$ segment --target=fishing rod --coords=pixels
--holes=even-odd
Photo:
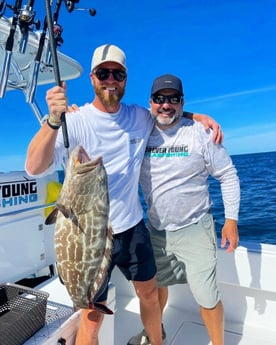
[[[45,0],[46,14],[47,22],[49,37],[49,42],[52,59],[54,70],[55,80],[57,85],[62,86],[58,61],[57,54],[57,46],[60,42],[60,32],[61,34],[60,28],[57,28],[57,24],[58,16],[62,0],[57,0],[56,4],[56,8],[52,19],[51,5],[50,0]],[[65,112],[61,113],[61,121],[63,137],[64,144],[65,148],[69,148],[69,143],[67,127],[66,123]],[[55,28],[56,32],[54,32],[54,24]]]
[[[19,25],[22,36],[21,39],[19,46],[19,52],[23,54],[25,52],[28,40],[28,35],[32,25],[36,25],[35,26],[37,30],[40,28],[40,22],[39,20],[35,22],[34,19],[36,13],[33,9],[34,4],[34,0],[29,0],[25,6],[20,10],[19,17]]]
[[[44,19],[43,29],[40,36],[39,45],[34,64],[33,69],[30,80],[29,79],[28,86],[26,96],[26,100],[29,104],[33,102],[36,89],[39,72],[40,64],[44,46],[46,40],[47,26],[47,14]],[[54,35],[55,45],[59,46],[63,41],[61,37],[61,33],[62,31],[61,26],[57,27],[57,23],[53,23],[54,29]],[[45,62],[47,66],[51,65],[52,56],[51,55],[51,49],[47,46],[46,58]],[[59,11],[61,2],[57,6],[56,12]],[[56,13],[53,20],[57,21],[58,16]],[[61,78],[58,75],[56,78],[57,79]],[[57,80],[58,85],[60,80]],[[57,35],[58,32],[58,37]]]
[[[40,36],[38,50],[35,59],[33,67],[33,72],[32,70],[30,81],[29,79],[26,96],[26,101],[29,103],[33,103],[35,92],[36,90],[38,77],[42,54],[45,42],[47,29],[47,18],[45,15],[44,21],[43,28]]]
[[[4,94],[5,94],[10,66],[14,41],[14,36],[15,34],[19,16],[22,4],[22,0],[16,0],[15,4],[14,6],[6,5],[8,7],[12,9],[13,11],[13,16],[10,29],[9,36],[8,36],[5,48],[5,52],[3,60],[1,77],[0,78],[0,98],[3,98]]]
[[[62,86],[58,61],[57,54],[57,48],[63,41],[61,34],[63,29],[58,23],[58,18],[62,0],[57,0],[56,2],[55,11],[52,17],[51,4],[51,0],[45,0],[46,12],[47,23],[49,36],[49,43],[54,70],[55,80],[57,85]],[[62,113],[61,117],[61,121],[63,136],[64,144],[65,148],[69,148],[69,142],[66,121],[65,113]],[[75,4],[79,2],[78,0],[69,1],[65,0],[65,4],[69,12],[72,12],[75,8]],[[95,15],[97,12],[93,9],[81,9],[84,10],[89,10],[90,15]]]

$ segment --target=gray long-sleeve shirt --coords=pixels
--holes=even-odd
[[[148,217],[151,224],[155,229],[173,231],[195,223],[209,211],[212,202],[209,195],[207,178],[210,175],[217,179],[220,183],[226,218],[237,220],[238,216],[240,200],[240,187],[237,172],[228,153],[222,145],[213,144],[211,131],[206,132],[201,124],[183,117],[177,125],[166,130],[161,130],[155,127],[149,139],[141,169],[140,181],[145,200],[148,206]]]

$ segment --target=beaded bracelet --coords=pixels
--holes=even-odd
[[[59,129],[61,125],[61,121],[54,121],[53,119],[53,115],[50,114],[47,119],[47,123],[50,128],[54,130],[58,130]]]
[[[47,122],[48,126],[52,129],[54,130],[58,130],[59,129],[61,125],[54,125],[50,123],[50,122],[48,117]]]

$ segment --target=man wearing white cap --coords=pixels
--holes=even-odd
[[[139,174],[148,138],[153,126],[153,122],[148,110],[136,105],[128,106],[120,102],[125,92],[127,73],[125,54],[121,49],[113,45],[107,44],[97,48],[93,54],[90,77],[95,93],[93,102],[80,107],[73,115],[66,117],[68,134],[71,152],[77,145],[82,145],[90,157],[97,156],[102,156],[104,165],[107,171],[110,202],[110,219],[114,235],[112,257],[108,275],[109,279],[114,266],[118,267],[127,279],[132,281],[140,302],[141,319],[152,345],[162,345],[161,324],[161,319],[156,280],[156,267],[149,234],[143,222],[143,210],[139,199],[138,188]],[[67,153],[64,147],[60,116],[64,112],[68,111],[68,105],[65,84],[61,87],[56,86],[49,90],[46,97],[50,114],[46,122],[32,140],[29,146],[26,162],[26,169],[29,174],[41,176],[55,171]],[[81,320],[76,340],[76,345],[98,345],[98,334],[104,315],[96,309],[88,310],[82,309]],[[107,287],[96,301],[105,304],[107,299]],[[210,120],[210,126],[217,128],[216,124]],[[220,140],[220,131],[217,139]]]

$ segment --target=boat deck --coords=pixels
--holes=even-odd
[[[115,271],[115,278],[112,279],[115,285],[112,284],[109,295],[109,305],[115,312],[114,316],[107,315],[101,329],[100,340],[100,345],[126,345],[130,337],[138,333],[142,329],[139,313],[139,303],[133,292],[132,284],[125,281],[121,274]],[[191,302],[189,292],[185,286],[179,286],[170,293],[169,303],[164,315],[163,321],[167,336],[164,345],[211,345],[206,330],[202,322],[198,311],[190,308]],[[70,299],[63,285],[62,286],[57,277],[46,284],[42,284],[41,289],[50,293],[48,308],[49,315],[53,315],[53,309],[57,318],[51,319],[46,317],[46,326],[40,330],[23,345],[54,345],[59,344],[57,341],[62,338],[66,339],[66,345],[74,345],[74,334],[77,328],[79,312],[72,314],[71,303]],[[242,322],[234,322],[226,318],[225,327],[225,344],[230,345],[276,345],[276,329],[265,329],[256,323],[244,326]],[[179,294],[183,289],[183,300],[179,303]],[[177,294],[178,305],[175,305],[174,300]],[[68,316],[70,316],[64,325],[63,323]],[[187,309],[184,308],[187,300]],[[119,287],[116,291],[115,286]]]
[[[211,345],[205,328],[198,314],[182,310],[168,306],[164,315],[163,321],[166,333],[166,340],[164,341],[164,345]],[[225,344],[228,345],[276,345],[276,332],[268,332],[265,338],[262,331],[255,327],[249,327],[245,330],[241,328],[241,325],[236,325],[230,322],[226,322],[225,333]],[[137,333],[141,330],[139,315],[125,310],[121,310],[121,318],[118,314],[119,309],[115,318],[115,340],[114,345],[126,345],[129,338]],[[122,305],[128,302],[127,298],[121,297],[118,299]]]
[[[240,296],[234,296],[231,301],[224,300],[225,294],[227,290],[223,284],[219,284],[222,291],[222,298],[225,309],[225,345],[276,345],[276,327],[272,327],[265,329],[261,322],[258,323],[258,318],[263,316],[266,306],[266,300],[250,296],[250,290],[247,288],[244,297],[244,303],[241,303]],[[211,345],[206,329],[201,319],[198,307],[194,301],[188,286],[179,285],[170,288],[168,305],[163,316],[163,322],[167,337],[163,345]],[[126,345],[130,337],[141,331],[142,327],[139,314],[139,306],[137,298],[129,295],[129,290],[133,290],[131,284],[126,283],[120,285],[125,287],[123,293],[118,292],[116,298],[115,332],[114,345]],[[256,317],[256,322],[248,323],[244,323],[247,317],[245,312],[246,308],[255,309]],[[233,312],[240,317],[240,322],[232,321],[231,314]],[[276,304],[276,295],[271,293],[269,302]],[[275,318],[271,323],[276,325]],[[233,307],[234,311],[230,309],[233,302]],[[240,305],[239,311],[236,305]],[[179,298],[182,294],[183,298]]]

